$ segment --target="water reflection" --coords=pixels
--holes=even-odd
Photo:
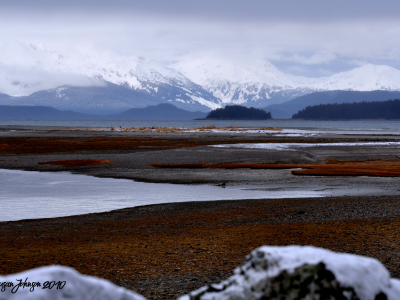
[[[145,183],[119,179],[97,178],[89,176],[66,173],[54,173],[8,170],[0,170],[0,202],[1,208],[0,221],[5,221],[25,219],[57,217],[107,211],[129,207],[163,203],[194,201],[227,200],[272,198],[284,198],[317,197],[330,196],[334,189],[329,189],[316,191],[316,189],[290,188],[267,189],[245,186],[228,187],[224,188],[210,185],[186,185]]]

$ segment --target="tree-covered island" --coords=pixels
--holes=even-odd
[[[223,108],[219,108],[211,111],[207,116],[206,119],[215,119],[236,120],[260,120],[271,119],[271,113],[263,110],[251,107],[250,108],[238,105],[228,105]]]

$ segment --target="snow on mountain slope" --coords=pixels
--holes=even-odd
[[[108,82],[145,93],[158,98],[160,102],[168,102],[180,105],[205,106],[209,108],[219,107],[219,100],[201,87],[174,69],[164,67],[158,63],[138,56],[122,56],[109,52],[101,52],[89,47],[82,47],[78,49],[70,49],[66,47],[51,47],[47,45],[39,45],[14,43],[0,46],[0,93],[5,93],[14,96],[26,96],[39,91],[53,89],[62,86],[104,86]]]
[[[102,52],[88,46],[77,47],[16,43],[0,44],[0,93],[13,96],[13,102],[50,106],[61,109],[77,109],[78,104],[87,112],[96,109],[105,113],[118,112],[126,108],[142,107],[162,103],[170,103],[182,109],[207,111],[229,104],[240,104],[256,107],[265,107],[272,104],[279,104],[304,95],[319,91],[343,90],[358,91],[371,91],[375,90],[400,91],[400,71],[387,66],[367,65],[348,71],[321,78],[306,78],[283,73],[269,62],[252,60],[245,62],[235,63],[226,59],[208,57],[183,61],[166,68],[157,62],[139,56],[123,56],[109,52]]]
[[[345,72],[338,73],[329,77],[317,78],[309,78],[285,74],[268,62],[233,63],[223,59],[207,58],[178,62],[172,66],[195,82],[201,85],[215,96],[221,99],[224,104],[242,104],[260,107],[272,104],[281,103],[303,95],[318,91],[344,90],[359,91],[368,91],[379,90],[396,91],[400,90],[400,70],[386,66],[372,65],[367,65]]]
[[[183,73],[193,81],[204,86],[219,81],[225,81],[241,83],[248,82],[252,82],[269,83],[270,85],[283,86],[292,84],[283,73],[270,63],[265,61],[254,61],[251,63],[234,63],[228,60],[206,57],[208,58],[196,59],[175,64],[172,67]]]
[[[388,66],[367,64],[349,71],[335,74],[329,77],[326,77],[314,79],[310,79],[304,83],[313,88],[323,90],[341,90],[364,91],[382,90],[391,91],[396,91],[400,90],[400,70]]]
[[[49,89],[64,85],[85,86],[101,85],[104,83],[96,78],[89,78],[76,72],[72,72],[66,68],[62,68],[57,61],[61,58],[61,54],[59,54],[54,51],[46,50],[38,51],[36,46],[31,45],[27,46],[22,44],[15,43],[11,44],[4,44],[0,45],[0,93],[4,93],[13,96],[25,96],[41,90]]]
[[[78,51],[69,49],[51,48],[44,45],[34,45],[14,44],[14,47],[2,47],[0,54],[0,61],[7,71],[13,68],[15,76],[21,75],[17,71],[30,70],[37,72],[45,72],[58,76],[61,74],[73,76],[83,76],[95,79],[101,79],[119,85],[129,85],[130,88],[139,89],[144,88],[142,82],[147,81],[155,83],[169,83],[173,80],[183,84],[190,81],[174,69],[165,68],[153,61],[140,57],[135,56],[127,57],[121,56],[108,52],[100,52],[87,48],[80,48]],[[32,79],[32,84],[38,80]]]
[[[299,90],[296,84],[269,62],[256,61],[249,63],[244,63],[236,64],[228,60],[212,58],[202,58],[178,63],[171,66],[175,68],[195,82],[201,85],[215,96],[221,99],[224,104],[246,104],[260,106],[272,98],[283,101],[287,98],[303,95],[306,91]]]

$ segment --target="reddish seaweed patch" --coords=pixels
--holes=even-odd
[[[176,164],[160,163],[150,164],[150,166],[161,168],[205,168],[228,169],[248,168],[251,169],[282,169],[301,168],[304,170],[298,170],[292,171],[292,174],[297,175],[309,175],[332,176],[369,176],[392,177],[400,177],[400,159],[371,159],[360,161],[354,160],[346,161],[336,160],[330,158],[325,161],[325,163],[303,164],[253,164],[249,163],[227,164],[202,163],[194,164],[188,163]]]
[[[164,163],[159,163],[149,164],[149,166],[160,168],[188,168],[192,169],[199,168],[205,168],[226,169],[236,169],[240,168],[261,169],[280,169],[299,168],[299,164],[263,164],[241,163],[225,164],[221,164],[209,163],[206,162],[202,163],[182,163],[178,164]]]
[[[367,176],[390,177],[400,177],[400,160],[382,160],[384,159],[377,160],[355,161],[341,161],[329,159],[325,164],[319,164],[307,166],[302,166],[302,168],[307,168],[304,170],[300,170],[292,171],[292,174],[297,175],[311,175],[334,176]]]
[[[221,139],[212,140],[190,139],[177,139],[155,138],[137,138],[139,137],[125,138],[91,137],[80,138],[42,137],[33,138],[20,137],[16,138],[0,138],[0,155],[29,155],[57,153],[95,152],[116,151],[121,152],[144,151],[153,151],[173,149],[187,147],[195,147],[209,145],[243,143],[254,143],[265,142],[265,139],[238,139],[234,141]]]
[[[76,159],[74,160],[63,160],[44,162],[40,162],[37,164],[46,164],[57,165],[67,167],[71,167],[88,166],[92,166],[104,164],[109,164],[113,163],[113,162],[109,160],[99,159]]]

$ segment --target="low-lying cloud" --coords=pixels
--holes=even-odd
[[[4,93],[13,96],[26,96],[38,91],[52,89],[65,85],[74,86],[95,86],[104,85],[103,81],[93,78],[92,79],[85,76],[69,73],[71,74],[60,72],[52,72],[38,69],[21,67],[19,66],[7,66],[0,63],[0,93]]]
[[[392,0],[379,3],[371,0],[338,1],[291,1],[287,0],[273,1],[206,0],[200,2],[178,0],[164,1],[159,0],[137,1],[126,0],[106,1],[81,0],[61,1],[40,0],[34,1],[16,0],[5,3],[0,14],[0,40],[5,41],[14,41],[50,43],[59,42],[77,47],[86,44],[92,45],[100,50],[108,50],[123,55],[138,55],[162,62],[166,65],[174,63],[189,55],[200,55],[210,53],[240,61],[248,57],[270,61],[285,71],[298,70],[297,75],[318,76],[322,74],[319,70],[330,71],[347,70],[354,67],[354,61],[361,61],[366,63],[387,64],[400,69],[400,2]]]

